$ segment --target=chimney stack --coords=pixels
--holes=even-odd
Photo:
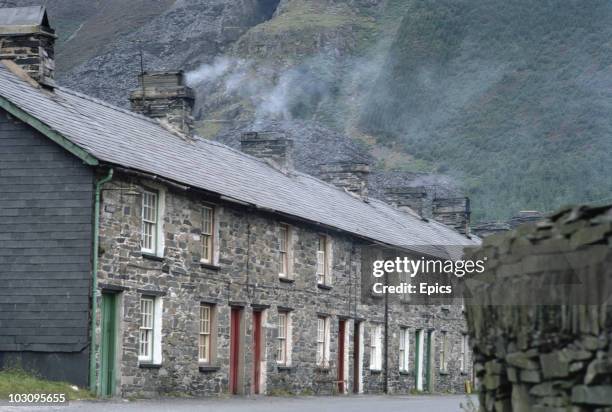
[[[461,233],[465,234],[469,234],[470,216],[471,212],[470,207],[470,202],[468,197],[458,197],[456,198],[436,198],[433,202],[433,218],[438,221],[446,225],[454,228]]]
[[[401,210],[410,209],[422,217],[427,218],[432,218],[432,195],[431,190],[424,186],[417,186],[415,187],[389,187],[385,189],[385,197],[387,202]]]
[[[33,79],[42,85],[50,88],[54,88],[54,73],[55,69],[54,56],[54,43],[56,38],[55,31],[50,26],[45,7],[41,6],[26,7],[0,8],[0,59],[11,60],[29,75]]]
[[[167,123],[173,129],[189,136],[193,133],[193,120],[192,113],[195,99],[193,90],[185,85],[183,71],[158,71],[149,72],[139,75],[139,87],[130,93],[131,110]]]
[[[247,132],[242,134],[241,139],[241,150],[245,153],[265,160],[273,166],[285,171],[293,169],[293,162],[292,158],[293,150],[293,140],[287,138],[284,132]]]
[[[353,194],[364,200],[368,200],[368,178],[370,171],[370,167],[367,163],[345,162],[338,162],[334,163],[324,164],[320,166],[320,175],[321,179],[336,186],[344,189],[348,192]]]

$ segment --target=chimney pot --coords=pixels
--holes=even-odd
[[[193,120],[192,113],[195,99],[193,90],[185,85],[183,71],[157,71],[155,72],[146,72],[138,76],[139,87],[131,92],[130,99],[132,111],[167,122],[172,128],[187,135],[191,135],[193,131]]]
[[[32,6],[30,7],[22,7],[0,8],[0,59],[11,60],[16,64],[33,79],[42,85],[51,88],[55,87],[54,76],[55,69],[54,56],[54,45],[56,37],[55,32],[50,26],[45,7],[41,6]]]
[[[320,175],[321,179],[336,186],[344,189],[348,192],[353,194],[364,200],[368,200],[368,178],[370,171],[370,167],[367,163],[347,162],[337,162],[320,165]]]
[[[286,137],[284,132],[269,131],[265,132],[256,132],[252,131],[243,133],[241,137],[241,150],[245,153],[265,160],[272,165],[280,169],[285,171],[293,169],[293,140]]]

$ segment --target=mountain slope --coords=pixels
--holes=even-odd
[[[50,13],[60,32],[58,63],[60,83],[124,106],[140,70],[139,49],[142,45],[146,69],[179,68],[190,70],[189,79],[197,90],[197,114],[201,134],[231,142],[230,133],[277,123],[293,132],[313,121],[311,136],[319,136],[326,129],[346,156],[352,155],[344,141],[347,135],[359,141],[359,147],[368,149],[381,173],[393,169],[451,175],[434,181],[460,183],[471,197],[475,220],[504,219],[523,209],[552,210],[564,204],[612,198],[612,118],[610,112],[612,101],[612,7],[609,0],[345,0],[162,0],[149,7],[133,7],[134,2],[110,1],[60,0],[49,3]],[[321,150],[304,145],[317,158]],[[38,3],[34,0],[22,0],[19,4]],[[303,140],[317,144],[318,138]]]
[[[401,142],[410,153],[428,162],[431,167],[460,175],[476,205],[476,218],[508,217],[518,209],[548,210],[566,203],[593,201],[612,197],[612,118],[609,114],[612,107],[612,7],[609,1],[541,1],[511,0],[502,2],[426,0],[412,2],[389,54],[386,66],[368,97],[369,103],[362,112],[360,125],[371,133]]]

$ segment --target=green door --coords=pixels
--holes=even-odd
[[[427,391],[432,392],[433,390],[432,372],[433,364],[433,352],[432,354],[433,349],[432,345],[433,335],[433,331],[429,330],[428,329],[426,337],[426,342],[424,350],[425,359],[424,361],[425,375],[425,379]]]
[[[100,353],[100,385],[99,394],[102,396],[113,396],[115,389],[115,370],[117,327],[117,295],[113,293],[102,293],[102,329]]]

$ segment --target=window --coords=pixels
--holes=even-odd
[[[211,357],[211,336],[212,314],[212,307],[209,305],[201,304],[200,307],[199,348],[199,363],[210,363]]]
[[[206,263],[213,263],[213,242],[214,238],[213,234],[214,222],[214,210],[212,207],[204,206],[202,208],[202,261]]]
[[[319,235],[318,239],[317,260],[317,280],[318,284],[330,284],[329,267],[328,258],[329,260],[328,251],[328,239],[326,235]]]
[[[443,374],[447,372],[448,357],[448,336],[446,331],[442,331],[440,337],[441,337],[440,342],[440,370]]]
[[[378,325],[373,325],[371,336],[370,368],[372,370],[382,370],[382,327],[379,323]]]
[[[329,319],[326,317],[319,316],[317,320],[317,349],[316,364],[321,367],[327,367],[329,358]]]
[[[469,340],[468,335],[464,334],[462,337],[461,343],[460,370],[463,373],[467,373],[468,369],[469,344]]]
[[[279,268],[279,277],[288,277],[290,273],[289,260],[290,236],[290,227],[285,224],[280,224],[279,253],[280,257]]]
[[[139,355],[139,360],[152,362],[153,356],[153,334],[154,312],[154,298],[146,298],[142,297],[140,303],[141,321],[139,331],[140,336]]]
[[[158,192],[155,191],[145,190],[142,199],[142,251],[153,254],[157,252],[158,203]]]
[[[400,328],[399,340],[399,367],[400,371],[407,372],[409,367],[409,333],[407,328]]]
[[[288,364],[288,325],[289,313],[285,312],[279,312],[278,317],[277,350],[277,355],[276,357],[277,363],[284,365]]]
[[[140,315],[138,356],[139,362],[146,363],[161,364],[162,360],[161,343],[162,309],[162,297],[142,296],[140,300]]]

